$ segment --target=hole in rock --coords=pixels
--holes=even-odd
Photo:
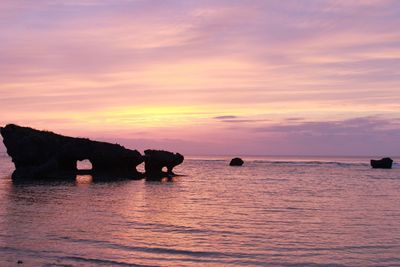
[[[136,167],[136,168],[138,172],[144,173],[145,172],[144,163],[140,164]]]
[[[86,159],[87,160],[77,161],[77,169],[80,170],[92,170],[92,162],[91,164],[90,160]]]

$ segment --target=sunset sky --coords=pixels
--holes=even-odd
[[[146,148],[166,149],[187,154],[314,155],[371,155],[394,156],[400,155],[400,1],[394,0],[247,0],[174,0],[0,0],[0,125],[11,123],[59,132],[67,135],[80,136],[120,143],[128,147],[142,150]]]

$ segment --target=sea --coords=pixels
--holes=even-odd
[[[3,153],[0,157],[0,266],[293,266],[400,266],[400,165],[396,164],[391,170],[373,169],[369,166],[369,157],[261,157],[241,156],[246,163],[241,167],[229,167],[230,156],[186,157],[185,162],[174,170],[179,175],[171,181],[130,180],[110,182],[95,182],[90,175],[79,175],[73,181],[33,182],[13,182],[10,177],[14,167],[9,157]]]

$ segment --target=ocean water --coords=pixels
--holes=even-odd
[[[246,163],[243,167],[228,167],[230,157],[193,157],[186,160],[175,172],[184,175],[177,177],[171,182],[128,181],[110,182],[93,182],[90,176],[78,176],[76,181],[60,182],[13,183],[9,176],[14,168],[9,158],[3,153],[0,157],[0,266],[276,266],[400,266],[400,169],[397,164],[392,170],[374,170],[369,167],[369,158],[325,158],[243,157]]]

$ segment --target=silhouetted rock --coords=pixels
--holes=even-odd
[[[64,136],[46,131],[41,131],[26,127],[22,127],[12,124],[10,124],[5,127],[0,129],[1,134],[8,153],[11,157],[15,165],[15,170],[12,176],[14,179],[39,178],[61,178],[70,176],[77,173],[77,161],[88,159],[92,165],[92,172],[100,174],[123,174],[126,176],[134,177],[139,174],[136,170],[136,166],[143,162],[143,156],[136,150],[129,150],[120,145],[103,142],[93,141],[83,138],[76,138]]]
[[[390,169],[392,168],[393,160],[390,158],[383,158],[380,160],[371,160],[371,164],[372,168],[377,168]]]
[[[166,151],[160,150],[144,150],[145,157],[144,155],[145,161],[145,170],[147,178],[158,179],[162,177],[166,177],[170,178],[174,175],[173,170],[174,167],[180,164],[184,161],[184,156],[178,153],[174,153]],[[163,172],[162,170],[165,166],[167,168],[167,172]]]
[[[234,158],[231,160],[229,165],[232,166],[241,166],[245,163],[244,162],[241,158],[236,158],[238,157]]]

